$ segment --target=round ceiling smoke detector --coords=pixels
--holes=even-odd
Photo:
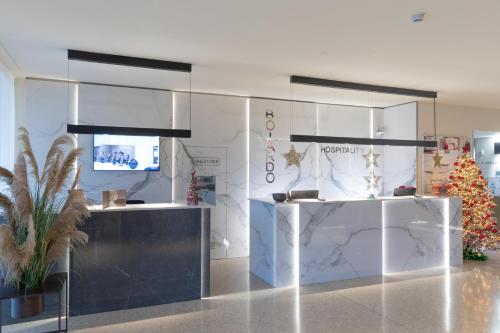
[[[422,13],[417,13],[412,16],[411,18],[411,22],[414,23],[418,23],[423,21],[425,14],[426,13],[420,12]]]

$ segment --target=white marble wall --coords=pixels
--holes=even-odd
[[[292,146],[290,142],[291,120],[291,105],[290,101],[259,99],[251,98],[250,103],[250,158],[249,162],[250,168],[250,197],[266,197],[275,192],[286,192],[292,189],[313,189],[317,188],[316,166],[317,152],[315,144],[303,143],[293,143],[294,150],[300,154],[300,165],[292,165],[287,167],[287,161],[283,154],[288,153]],[[293,109],[294,119],[293,126],[300,133],[304,133],[311,129],[314,131],[316,121],[315,110],[315,105],[310,103],[294,103]]]
[[[90,84],[78,84],[78,124],[108,126],[138,127],[145,128],[172,128],[172,92],[156,90],[107,86],[94,85]]]
[[[412,103],[385,109],[306,103],[260,99],[250,99],[250,197],[269,197],[271,193],[300,189],[320,189],[320,196],[328,198],[365,197],[371,195],[392,195],[394,188],[403,185],[416,185],[416,149],[412,147],[394,147],[332,144],[293,143],[295,150],[302,155],[299,166],[288,166],[283,154],[287,153],[292,145],[289,140],[290,134],[300,134],[370,138],[379,138],[383,137],[405,139],[416,136],[416,104]]]
[[[172,124],[172,93],[165,91],[92,85],[83,84],[78,86],[78,109],[76,113],[78,124],[86,124],[108,126],[170,128]],[[78,135],[78,144],[85,149],[78,163],[82,166],[81,185],[85,190],[87,198],[97,203],[102,202],[102,191],[110,189],[125,189],[127,193],[127,198],[144,200],[149,203],[163,203],[172,201],[171,188],[171,138],[160,138],[160,171],[151,172],[141,171],[93,171],[93,135]]]
[[[74,86],[62,83],[46,81],[32,80],[16,80],[16,128],[23,126],[27,128],[30,133],[32,146],[36,157],[41,165],[45,159],[49,146],[56,137],[66,133],[66,127],[68,119],[68,91],[74,91]]]
[[[329,198],[344,198],[348,197],[361,198],[368,197],[370,194],[379,195],[383,194],[383,166],[384,160],[381,147],[377,146],[328,144],[318,144],[320,152],[319,165],[319,189],[322,197]],[[373,156],[376,165],[369,162],[370,155]],[[371,186],[368,177],[373,177]]]
[[[16,115],[15,119],[16,131],[16,139],[17,139],[17,128],[21,126],[27,128],[30,134],[31,144],[40,169],[44,166],[46,155],[54,139],[66,133],[66,128],[68,117],[68,105],[74,105],[73,100],[75,85],[57,82],[33,80],[16,80],[15,91],[16,89]],[[16,153],[19,149],[19,142],[16,140]],[[67,189],[71,184],[66,184]],[[64,189],[61,193],[65,193]],[[68,98],[68,91],[70,94]]]
[[[247,159],[247,98],[193,94],[191,99],[192,107],[192,137],[188,139],[174,139],[174,180],[173,184],[174,192],[173,197],[174,201],[185,201],[190,180],[190,172],[193,166],[192,158],[215,158],[220,160],[220,164],[215,166],[194,166],[199,175],[211,175],[216,176],[216,208],[212,210],[211,257],[216,258],[248,256],[249,246],[249,240],[247,178],[248,166]],[[174,113],[175,122],[186,117]],[[176,106],[181,106],[175,93]]]
[[[383,171],[383,195],[393,195],[393,189],[402,185],[416,187],[416,165],[417,147],[395,147],[383,146],[383,153],[384,164]],[[394,139],[417,140],[417,107],[416,102],[391,107],[383,109],[383,129],[384,133],[383,138],[388,139]]]

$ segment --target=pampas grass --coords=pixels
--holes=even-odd
[[[76,228],[89,215],[82,195],[77,195],[76,190],[79,178],[79,170],[75,170],[75,163],[82,150],[74,147],[74,136],[63,135],[56,139],[49,149],[41,174],[31,144],[28,131],[24,128],[19,128],[20,149],[13,172],[0,167],[0,182],[5,184],[10,188],[0,195],[0,209],[8,222],[0,226],[0,268],[4,275],[5,285],[27,289],[39,287],[45,280],[56,261],[64,256],[69,248],[87,243],[87,235]],[[62,192],[67,184],[71,184],[71,191],[62,199]],[[70,149],[65,156],[65,148]]]
[[[12,184],[13,178],[14,176],[12,172],[0,166],[0,182],[10,185]]]

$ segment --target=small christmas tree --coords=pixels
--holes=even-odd
[[[199,194],[197,190],[197,183],[196,172],[194,169],[191,173],[191,180],[187,195],[187,204],[190,205],[198,205],[201,199]]]
[[[457,158],[457,161],[454,163],[455,169],[449,177],[449,181],[446,186],[446,191],[449,196],[457,196],[462,198],[463,230],[464,259],[483,260],[487,260],[484,250],[495,250],[499,237],[496,218],[493,215],[493,210],[496,206],[493,202],[493,197],[487,181],[481,173],[480,169],[475,162],[470,153],[466,152]]]

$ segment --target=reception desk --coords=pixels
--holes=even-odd
[[[409,197],[393,197],[389,198],[350,200],[301,200],[288,203],[278,203],[265,199],[250,199],[250,271],[275,287],[310,284],[388,274],[406,271],[462,264],[462,231],[461,200],[457,198]]]
[[[209,257],[210,253],[210,206],[190,206],[179,204],[145,204],[103,209],[102,206],[89,206],[90,216],[81,228],[89,237],[88,244],[70,255],[70,316],[162,304],[201,298],[209,295],[210,277]]]

